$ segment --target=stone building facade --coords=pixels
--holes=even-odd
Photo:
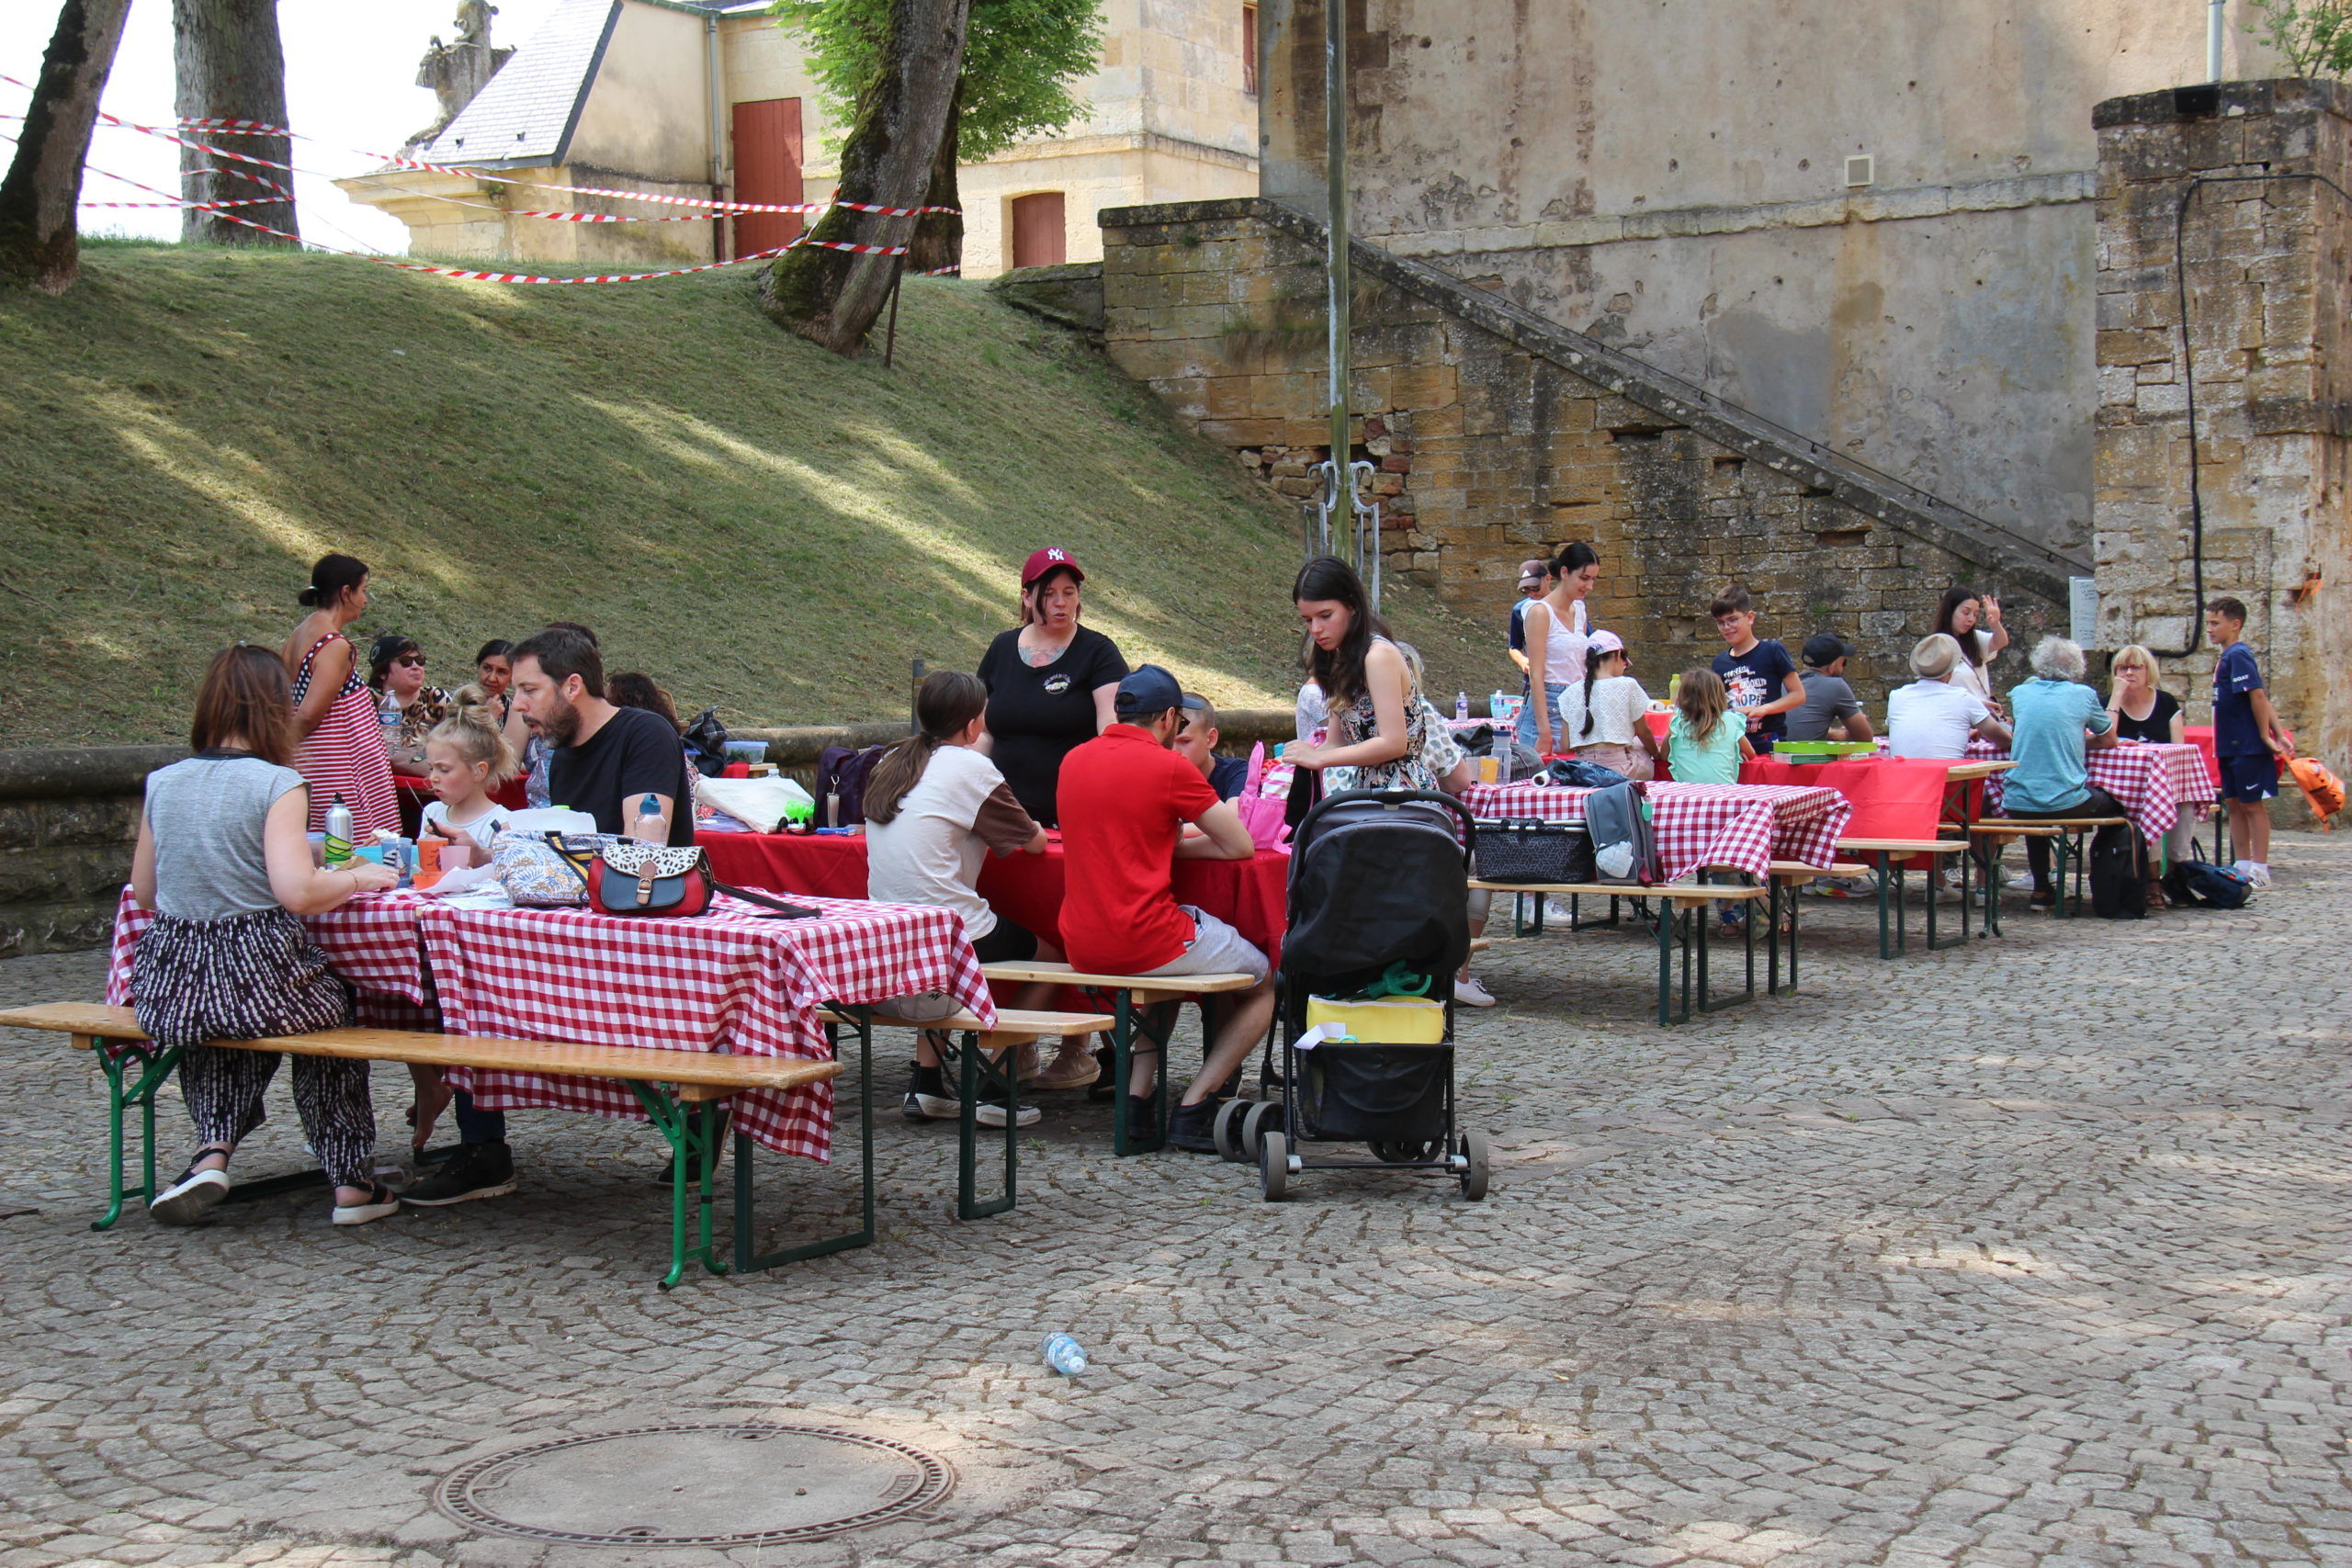
[[[2341,769],[2352,742],[2352,93],[2339,84],[2283,80],[2225,84],[2212,91],[2140,95],[2099,105],[2097,561],[2103,646],[2143,643],[2173,659],[2166,683],[2189,701],[2192,722],[2207,722],[2213,653],[2196,626],[2199,596],[2233,595],[2250,609],[2246,637],[2262,657],[2273,701],[2305,748]],[[2183,278],[2176,259],[2176,231],[2186,269],[2188,359],[2183,355]],[[2192,506],[2190,401],[2194,393],[2197,506]]]
[[[1860,6],[1849,0],[1645,0],[1640,6],[1571,0],[1350,0],[1354,231],[1390,250],[1507,289],[1514,299],[1983,516],[2087,558],[2092,482],[2095,104],[2205,78],[2207,6],[2199,0],[1955,0]],[[1320,216],[1325,185],[1323,0],[1266,0],[1261,194]],[[2233,77],[2273,71],[2247,0],[2228,0],[2222,71]]]
[[[1605,562],[1592,611],[1633,644],[1643,677],[1662,693],[1668,673],[1720,650],[1706,604],[1725,582],[1742,581],[1760,598],[1763,633],[1797,644],[1815,630],[1838,630],[1868,649],[1859,683],[1874,692],[1908,677],[1903,659],[1947,585],[1964,581],[2004,593],[2020,640],[2063,619],[2067,563],[2023,536],[2001,534],[1822,449],[1795,445],[1751,416],[1433,267],[1357,245],[1351,406],[1360,412],[1353,457],[1374,462],[1385,510],[1385,566],[1431,581],[1449,601],[1498,616],[1513,594],[1517,561],[1589,539]],[[1283,493],[1305,498],[1327,446],[1320,297],[1324,241],[1321,226],[1272,201],[1252,199],[1104,211],[1102,323],[1111,358]]]

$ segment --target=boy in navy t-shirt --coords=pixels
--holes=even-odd
[[[2227,596],[2211,599],[2206,606],[2206,634],[2222,654],[2215,668],[2213,703],[2215,751],[2237,860],[2233,866],[2257,887],[2270,886],[2267,860],[2270,829],[2266,802],[2276,795],[2278,760],[2293,756],[2294,745],[2270,705],[2256,657],[2242,637],[2247,612],[2242,602]]]
[[[1713,660],[1713,671],[1724,680],[1731,708],[1745,713],[1749,740],[1758,755],[1770,751],[1785,728],[1785,713],[1804,704],[1807,694],[1793,661],[1779,640],[1761,641],[1754,634],[1755,613],[1749,593],[1741,584],[1732,584],[1716,596],[1709,611],[1728,649]]]

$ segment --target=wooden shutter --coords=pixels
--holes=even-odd
[[[804,201],[802,176],[803,141],[801,99],[796,98],[738,102],[732,107],[734,199],[746,202],[785,204]],[[801,215],[773,213],[740,213],[734,218],[735,256],[748,255],[786,244],[807,227]]]
[[[1012,266],[1019,267],[1061,265],[1066,259],[1066,237],[1063,192],[1035,193],[1016,197],[1012,202]]]

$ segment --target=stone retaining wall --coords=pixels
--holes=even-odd
[[[149,773],[187,755],[181,746],[130,746],[0,751],[0,957],[101,946],[107,941],[120,889],[129,878],[145,778]],[[904,722],[882,721],[864,724],[735,731],[735,739],[764,741],[783,772],[811,784],[819,755],[829,745],[867,746],[893,741],[908,733]],[[1242,756],[1253,742],[1290,739],[1294,722],[1290,710],[1234,710],[1219,714],[1223,752]]]
[[[1949,585],[1966,582],[2004,594],[2018,652],[2003,658],[1996,682],[2023,678],[2022,652],[2043,628],[2064,626],[2065,576],[2086,568],[1799,438],[1436,269],[1359,243],[1353,249],[1353,457],[1373,462],[1385,511],[1385,570],[1417,579],[1501,626],[1521,558],[1551,555],[1570,540],[1593,542],[1604,563],[1592,610],[1598,623],[1625,635],[1650,691],[1662,695],[1669,674],[1721,651],[1706,606],[1724,583],[1744,581],[1758,599],[1762,633],[1797,648],[1814,631],[1838,630],[1866,649],[1851,676],[1875,707],[1886,686],[1909,679],[1905,658]],[[1111,357],[1278,491],[1303,499],[1313,491],[1307,469],[1327,456],[1321,226],[1272,201],[1244,200],[1105,210],[1104,331]]]

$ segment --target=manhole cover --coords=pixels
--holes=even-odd
[[[585,1544],[729,1547],[800,1540],[877,1523],[944,1498],[954,1483],[945,1461],[906,1444],[835,1428],[767,1424],[647,1427],[560,1439],[469,1463],[441,1482],[435,1500],[450,1516],[476,1529],[546,1540]]]

